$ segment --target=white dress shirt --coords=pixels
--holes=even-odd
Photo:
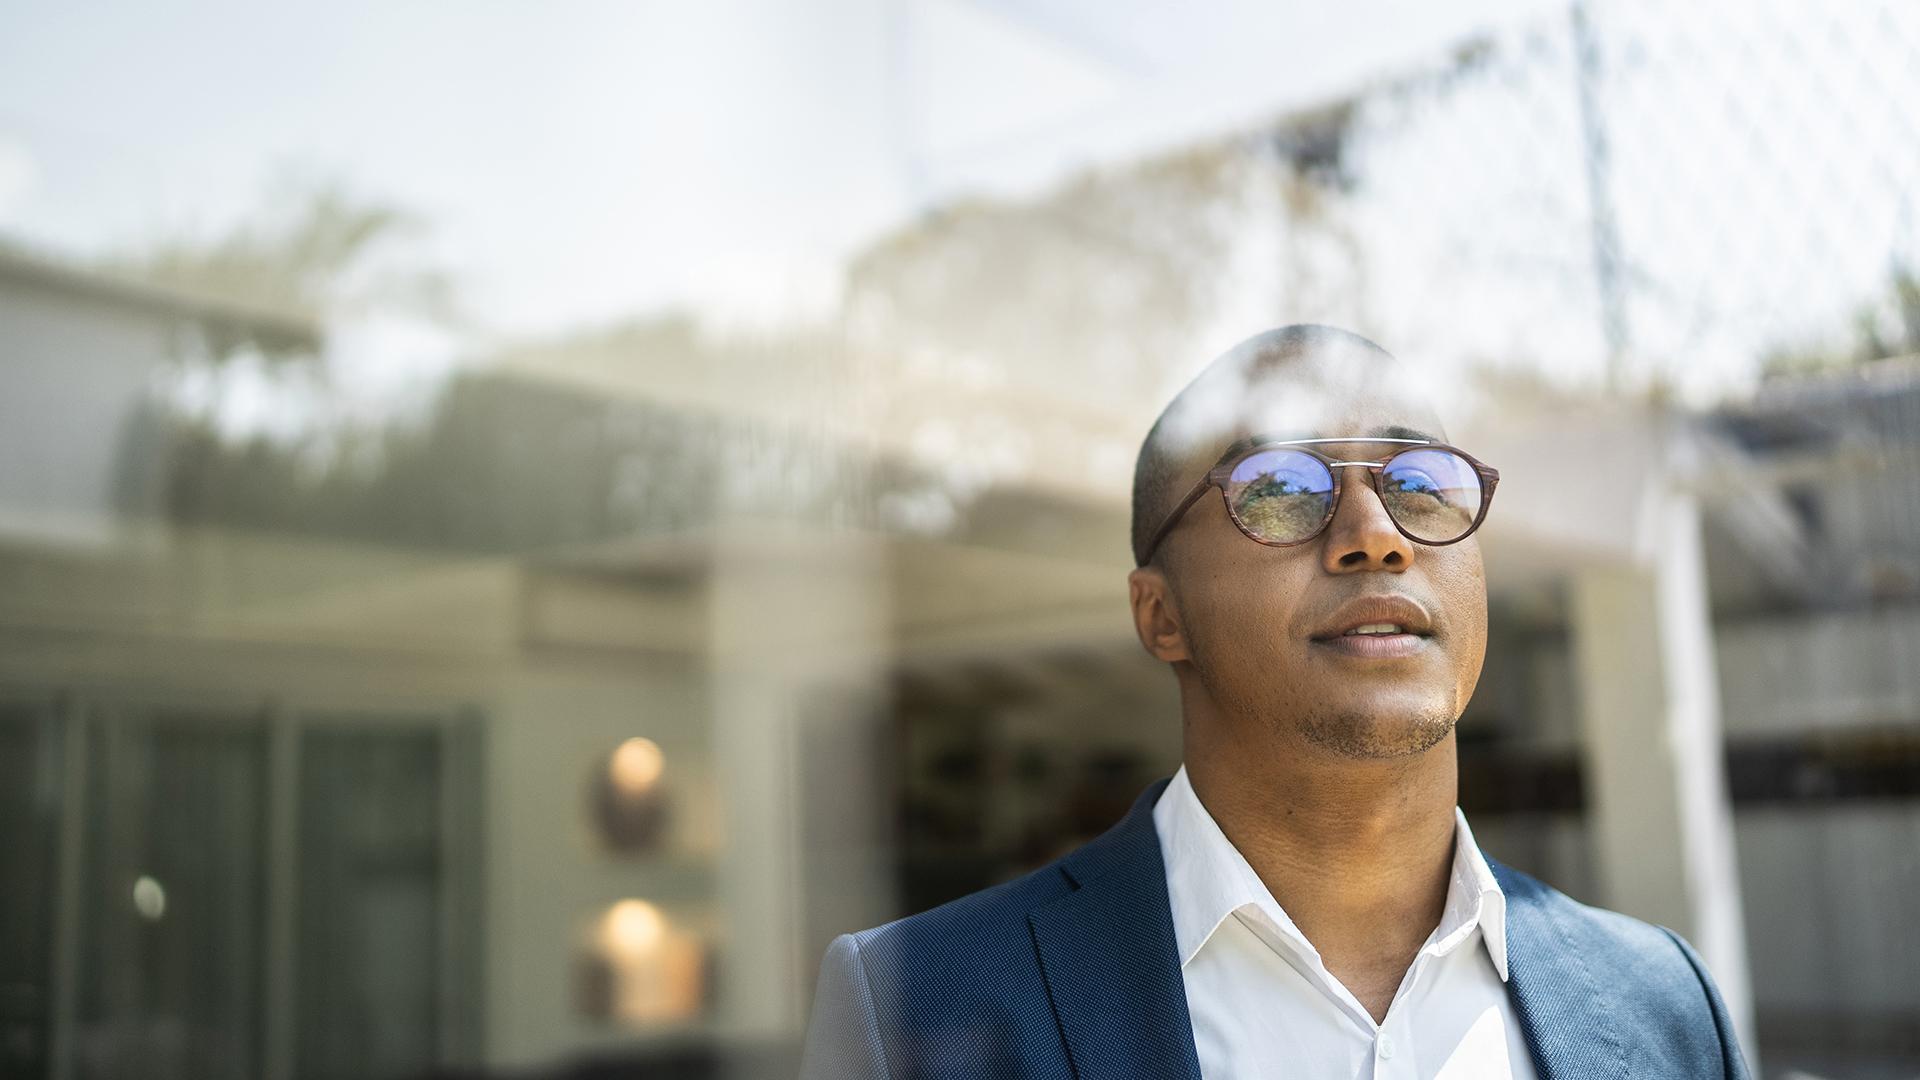
[[[1297,928],[1197,797],[1182,767],[1153,809],[1164,859],[1173,921],[1201,1074],[1206,1078],[1334,1078],[1362,1080],[1536,1080],[1531,1058],[1506,990],[1505,899],[1458,808],[1453,861],[1444,913],[1406,972],[1380,1024],[1326,968],[1317,949]]]

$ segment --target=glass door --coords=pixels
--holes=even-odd
[[[110,1080],[135,1075],[152,1080],[252,1080],[263,1075],[263,979],[265,975],[267,734],[264,717],[180,711],[97,716],[92,729],[80,919],[76,1033],[72,1075],[88,1080]]]
[[[54,1007],[53,982],[57,861],[59,836],[63,735],[56,710],[49,701],[0,699],[0,1077],[38,1077],[46,1074],[51,1053]]]

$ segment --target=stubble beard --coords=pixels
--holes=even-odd
[[[1356,759],[1379,760],[1411,757],[1438,746],[1452,731],[1457,721],[1451,710],[1435,709],[1428,711],[1382,716],[1353,711],[1314,708],[1292,723],[1306,741],[1336,754]],[[1287,722],[1274,716],[1270,723],[1281,725]]]
[[[1302,699],[1282,687],[1266,694],[1250,693],[1230,679],[1221,679],[1196,649],[1191,658],[1199,678],[1220,710],[1244,730],[1263,730],[1285,742],[1292,734],[1306,743],[1342,757],[1361,760],[1389,760],[1411,757],[1438,746],[1455,728],[1459,711],[1437,704],[1369,712]]]

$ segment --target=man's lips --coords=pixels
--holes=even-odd
[[[1409,636],[1423,638],[1430,637],[1433,632],[1433,622],[1427,610],[1419,602],[1403,594],[1393,593],[1357,597],[1342,605],[1310,636],[1313,641],[1323,643],[1337,640],[1348,641],[1359,635],[1349,635],[1350,631],[1384,625],[1396,626],[1403,633],[1380,636],[1385,637]]]
[[[1432,647],[1429,637],[1411,633],[1390,634],[1361,634],[1312,639],[1311,644],[1345,656],[1363,659],[1388,659],[1415,656]]]

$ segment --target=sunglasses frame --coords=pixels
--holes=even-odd
[[[1236,443],[1203,475],[1161,523],[1147,547],[1140,566],[1149,564],[1162,541],[1209,488],[1219,487],[1224,506],[1235,527],[1251,540],[1269,547],[1294,547],[1314,541],[1325,531],[1340,507],[1343,491],[1342,468],[1359,467],[1367,470],[1375,493],[1386,504],[1380,487],[1384,470],[1396,457],[1417,449],[1437,449],[1451,452],[1466,461],[1481,479],[1481,503],[1473,520],[1460,536],[1444,541],[1429,541],[1411,535],[1387,508],[1387,516],[1397,530],[1410,541],[1433,547],[1452,545],[1470,537],[1484,521],[1499,480],[1499,472],[1458,447],[1432,440],[1374,437],[1354,437],[1278,440],[1258,436]],[[1332,484],[1327,510],[1321,522],[1305,538],[1289,541],[1272,541],[1259,536],[1238,516],[1226,487],[1234,469],[1250,456],[1276,448],[1296,448],[1327,465]],[[1326,444],[1356,443],[1395,444],[1400,447],[1379,461],[1350,461],[1335,459],[1305,447]]]

